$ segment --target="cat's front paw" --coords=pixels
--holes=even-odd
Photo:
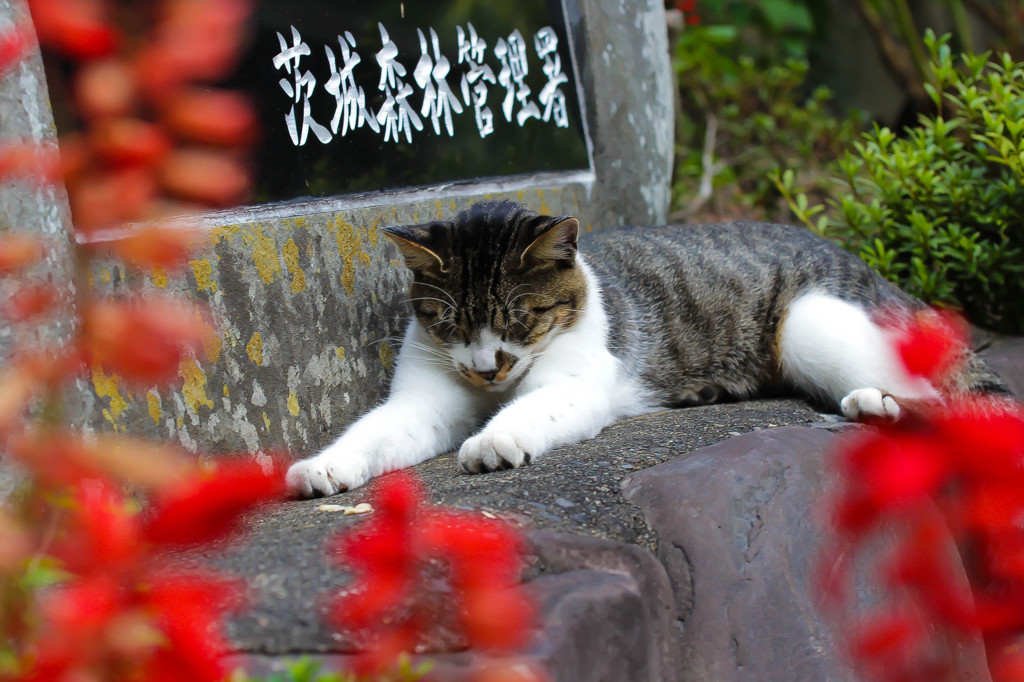
[[[339,461],[335,459],[320,456],[298,462],[290,467],[286,475],[286,484],[289,492],[293,497],[306,498],[329,496],[352,489],[364,484],[370,478],[367,467],[354,460]]]
[[[842,399],[840,405],[842,413],[847,419],[853,420],[878,417],[894,420],[899,419],[901,411],[899,404],[893,396],[877,388],[864,388],[852,391]]]
[[[471,473],[481,473],[504,469],[517,468],[530,463],[534,457],[539,455],[538,446],[534,438],[525,432],[502,431],[495,430],[483,432],[466,440],[460,449],[459,460],[464,469]]]

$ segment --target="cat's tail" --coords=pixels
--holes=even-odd
[[[1000,376],[990,368],[978,354],[965,347],[957,364],[958,369],[950,374],[942,387],[949,395],[958,396],[985,394],[1013,399],[1014,395]]]

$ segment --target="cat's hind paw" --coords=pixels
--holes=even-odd
[[[893,420],[899,419],[901,410],[897,400],[890,394],[875,388],[864,388],[852,391],[842,399],[840,405],[843,416],[851,420],[870,418],[885,418]]]
[[[333,462],[320,456],[294,463],[287,471],[285,480],[289,493],[294,497],[302,499],[329,496],[355,488],[365,483],[370,478],[365,468],[357,466],[350,462]]]
[[[528,434],[505,431],[485,431],[466,440],[460,449],[459,460],[464,469],[470,473],[482,473],[505,469],[517,468],[530,463],[535,455],[531,446],[532,439]]]

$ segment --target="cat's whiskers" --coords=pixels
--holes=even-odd
[[[451,326],[455,326],[447,318],[443,318],[425,327],[425,330],[429,330],[433,328],[443,324],[447,324]]]
[[[422,282],[415,282],[416,285],[422,286],[434,289],[440,292],[445,296],[446,296],[452,308],[457,308],[457,303],[451,293],[444,289],[440,287],[426,283]]]
[[[392,343],[398,345],[402,345],[404,338],[401,336],[388,336],[373,341],[367,342],[364,347],[378,346],[383,343],[387,342]]]
[[[422,351],[428,354],[442,359],[449,360],[450,356],[442,350],[422,343],[412,341],[408,341],[405,345],[412,348]]]
[[[523,297],[533,294],[533,291],[526,291],[513,297],[513,295],[519,288],[527,286],[525,283],[520,283],[511,289],[507,295],[504,304],[506,310],[510,308],[518,300]]]
[[[417,297],[413,298],[407,298],[406,301],[410,303],[418,301],[434,301],[440,303],[444,306],[446,311],[450,310],[454,312],[456,309],[451,303],[435,297]]]

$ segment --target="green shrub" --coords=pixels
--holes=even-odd
[[[930,303],[960,308],[974,324],[1009,333],[1024,333],[1024,65],[1005,55],[963,55],[954,63],[946,36],[938,40],[929,30],[924,41],[930,53],[936,84],[925,86],[938,114],[920,117],[920,124],[899,137],[886,127],[875,127],[836,163],[836,177],[826,201],[809,198],[793,171],[775,172],[773,178],[797,218],[817,232],[836,238],[893,282]]]

